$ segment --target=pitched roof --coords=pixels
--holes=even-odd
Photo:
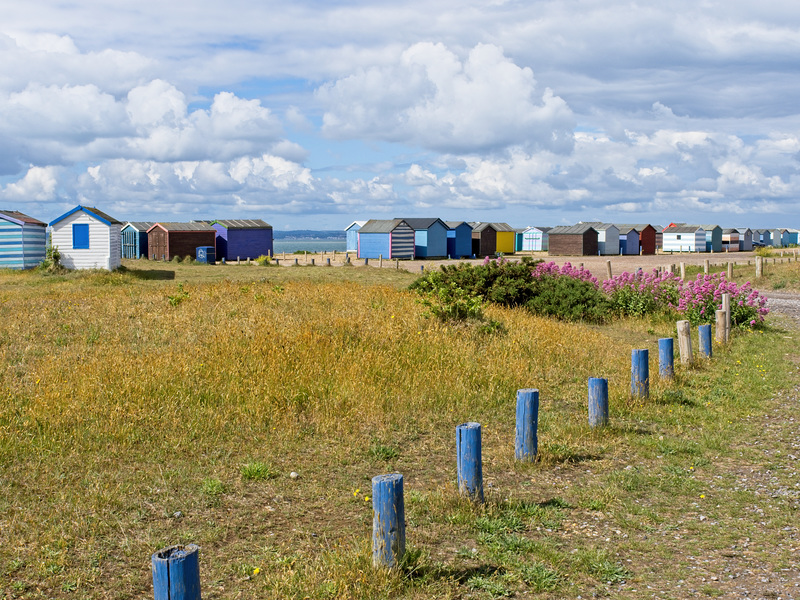
[[[612,227],[615,227],[619,229],[620,226],[611,223],[595,222],[582,222],[578,224],[593,226],[592,227],[597,231],[603,231],[607,230]]]
[[[76,212],[82,211],[102,222],[108,225],[122,225],[121,222],[94,207],[87,207],[79,205],[50,222],[50,227]]]
[[[651,227],[657,231],[659,231],[659,228],[649,224],[617,224],[617,226],[622,232],[623,227],[635,229],[638,232],[640,232],[648,227]]]
[[[446,224],[438,218],[405,218],[404,220],[412,229],[417,230],[426,230],[433,226],[434,223],[439,222],[446,227]]]
[[[146,231],[156,223],[154,222],[128,222],[123,226],[123,230],[124,229],[129,226],[134,229],[138,231]]]
[[[583,234],[590,230],[597,232],[593,225],[582,223],[570,226],[558,226],[551,229],[548,233],[550,235],[568,235]]]
[[[197,232],[210,231],[215,232],[216,230],[207,223],[203,222],[157,222],[148,229],[148,232],[156,227],[160,227],[169,232]]]
[[[394,230],[400,225],[405,223],[407,225],[403,219],[382,220],[374,219],[366,222],[359,231],[359,233],[388,233]]]
[[[473,227],[473,231],[480,232],[490,227],[497,232],[514,232],[514,229],[505,223],[491,222],[479,222],[473,225],[471,222],[471,224]]]
[[[18,211],[10,210],[0,210],[0,214],[5,216],[12,220],[22,223],[32,224],[36,225],[47,226],[47,224]]]
[[[254,229],[272,229],[272,226],[260,219],[252,219],[250,220],[215,220],[210,223],[211,225],[218,224],[227,229],[231,230]]]
[[[695,233],[699,230],[704,229],[698,225],[684,225],[682,226],[674,226],[666,228],[663,233]]]
[[[346,231],[350,230],[353,226],[358,225],[360,230],[360,228],[368,221],[354,221],[347,226],[344,230]]]
[[[472,227],[469,223],[462,221],[446,221],[445,223],[449,229],[455,229],[457,228],[463,224],[469,226],[471,229]]]
[[[722,229],[721,226],[714,224],[702,224],[698,227],[702,227],[705,231],[709,231],[714,229],[717,228]]]

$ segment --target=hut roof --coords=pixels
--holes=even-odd
[[[465,224],[471,227],[472,227],[469,223],[462,221],[446,221],[445,223],[449,229],[455,229],[463,224]]]
[[[682,226],[675,226],[667,227],[664,231],[664,233],[695,233],[699,230],[704,228],[698,225],[684,225]]]
[[[433,226],[437,221],[441,223],[447,228],[446,223],[442,221],[438,218],[407,218],[403,219],[413,230],[426,230]]]
[[[714,229],[717,228],[722,229],[721,226],[714,224],[702,224],[698,227],[702,227],[705,231],[709,231]]]
[[[389,233],[405,222],[403,219],[382,220],[374,219],[366,222],[359,231],[359,233]]]
[[[207,223],[203,222],[157,222],[148,229],[148,232],[157,226],[169,232],[188,232],[217,231]]]
[[[12,220],[17,221],[21,223],[33,224],[47,227],[47,224],[18,211],[10,210],[0,210],[0,214],[5,216]]]
[[[272,229],[271,225],[260,219],[252,219],[250,220],[215,220],[211,222],[211,225],[218,224],[227,229],[233,230],[254,229]]]
[[[597,231],[594,226],[584,223],[580,223],[572,226],[558,226],[553,228],[549,231],[549,235],[566,235],[583,234],[590,230]]]
[[[122,225],[121,222],[94,207],[87,207],[79,205],[50,222],[50,227],[76,212],[81,211],[81,210],[89,214],[98,220],[108,225]]]
[[[595,222],[582,222],[579,224],[585,225],[589,225],[593,227],[597,231],[603,231],[607,230],[612,227],[616,227],[619,228],[619,226],[611,223]]]
[[[498,232],[514,232],[514,229],[505,223],[489,222],[480,222],[473,225],[473,231],[480,232],[490,227]]]
[[[617,224],[617,226],[622,232],[623,228],[633,229],[638,232],[642,231],[648,227],[652,227],[654,229],[659,230],[659,228],[649,224]]]
[[[146,231],[150,229],[156,222],[128,222],[122,227],[124,228],[129,226],[134,229],[138,231]]]
[[[735,228],[726,228],[722,230],[723,232],[723,234],[739,233],[739,230]]]
[[[361,221],[354,221],[347,226],[344,230],[347,231],[353,227],[354,225],[358,225],[360,229],[363,225],[367,223],[367,221]]]

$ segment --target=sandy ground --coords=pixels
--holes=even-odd
[[[534,257],[562,265],[567,262],[577,266],[581,264],[599,278],[606,278],[607,262],[611,261],[613,274],[640,269],[649,271],[655,268],[667,269],[673,264],[678,274],[680,262],[690,265],[702,266],[708,259],[710,266],[725,266],[729,261],[737,265],[751,265],[755,271],[755,255],[751,252],[733,252],[731,253],[698,253],[664,254],[641,256],[550,256],[545,253],[533,253]],[[426,271],[439,268],[441,264],[458,264],[463,263],[482,264],[485,259],[459,260],[421,260],[403,261],[370,259],[367,266],[374,268],[400,268],[413,272]],[[330,253],[311,255],[276,255],[280,266],[293,266],[296,260],[298,265],[312,265],[312,259],[317,266],[325,266],[329,259],[331,266],[341,266],[344,262],[345,256],[342,252]],[[797,261],[796,249],[784,251],[784,258],[768,258],[768,265],[774,261]],[[350,254],[350,263],[357,267],[363,267],[365,261]],[[506,256],[507,260],[519,260],[522,254]]]

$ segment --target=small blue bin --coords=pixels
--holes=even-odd
[[[215,264],[215,246],[202,246],[196,248],[196,260],[200,263]]]

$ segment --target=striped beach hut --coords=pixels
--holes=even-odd
[[[46,252],[46,232],[47,224],[15,210],[0,210],[0,268],[21,269],[29,269],[37,266],[44,260]]]
[[[739,240],[740,234],[736,228],[724,228],[722,231],[722,250],[726,252],[739,252]]]
[[[121,266],[121,222],[94,207],[85,207],[80,205],[50,222],[51,232],[51,244],[60,250],[62,266],[71,269],[103,269],[112,270]]]
[[[358,252],[358,230],[368,221],[354,221],[345,228],[346,236],[346,252]]]
[[[549,247],[549,240],[548,233],[551,229],[550,227],[540,226],[533,226],[525,229],[523,236],[523,251],[529,251],[533,252],[542,251],[547,251]]]
[[[128,222],[121,228],[122,252],[122,258],[131,259],[137,259],[143,256],[148,257],[147,230],[154,225],[154,222]]]
[[[446,224],[448,228],[447,237],[447,255],[451,258],[471,257],[472,252],[472,228],[467,222],[461,221],[448,221]]]
[[[210,224],[216,231],[216,260],[224,259],[229,261],[248,258],[254,259],[263,256],[273,256],[273,226],[260,219],[238,219],[236,220],[214,220]]]
[[[700,225],[674,225],[666,228],[663,232],[663,252],[706,252],[706,232]]]
[[[195,259],[198,247],[214,247],[217,232],[212,226],[205,222],[166,222],[162,223],[155,223],[148,231],[148,248],[150,258],[154,260],[171,260],[176,257],[183,258],[187,256]]]
[[[415,244],[414,229],[402,219],[393,219],[389,220],[369,220],[358,230],[358,258],[377,258],[381,257],[389,259],[395,258],[404,259],[414,258]]]

